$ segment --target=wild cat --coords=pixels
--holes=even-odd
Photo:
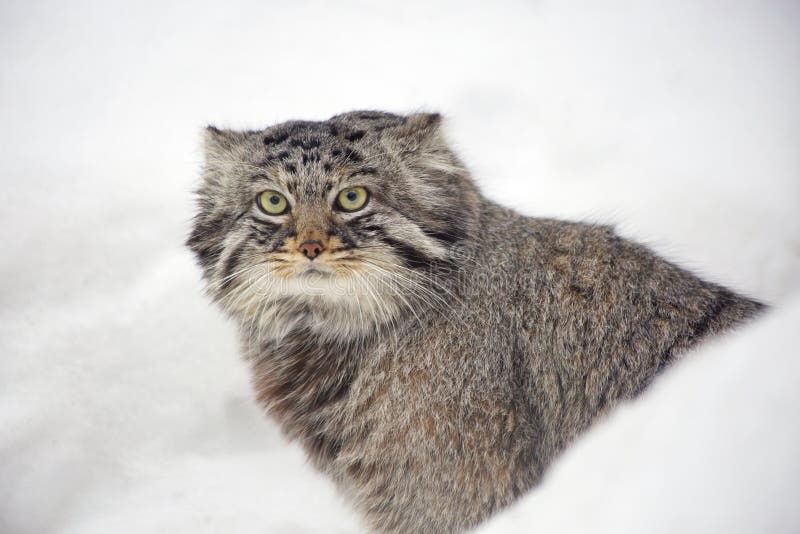
[[[257,398],[290,438],[300,441],[315,465],[334,479],[373,530],[381,532],[451,532],[471,528],[536,484],[555,455],[590,423],[617,403],[640,392],[661,369],[698,342],[752,318],[764,305],[700,278],[662,259],[643,246],[618,237],[610,227],[523,216],[484,198],[443,137],[439,114],[398,115],[359,110],[319,122],[291,121],[258,131],[224,131],[209,126],[205,138],[206,157],[197,213],[188,243],[202,266],[210,295],[240,326],[244,356],[250,363]]]

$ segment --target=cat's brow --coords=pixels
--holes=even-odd
[[[250,177],[251,182],[262,182],[270,184],[277,186],[284,187],[285,185],[283,182],[267,174],[259,173],[260,174],[255,174]]]
[[[370,167],[366,167],[361,169],[355,170],[351,172],[347,175],[345,177],[342,181],[348,181],[355,178],[366,176],[376,176],[379,172],[374,168]]]

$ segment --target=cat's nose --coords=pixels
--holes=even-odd
[[[308,258],[312,260],[321,253],[325,249],[320,241],[305,241],[299,246],[299,250]]]

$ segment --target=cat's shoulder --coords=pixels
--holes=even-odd
[[[519,245],[540,257],[601,258],[613,255],[619,255],[621,250],[636,245],[621,238],[612,225],[587,222],[572,221],[550,218],[538,218],[521,216],[518,223],[520,228]]]
[[[518,224],[521,229],[517,239],[515,256],[520,269],[545,282],[566,284],[571,287],[577,285],[589,287],[617,283],[629,284],[646,275],[651,276],[662,270],[675,271],[679,270],[645,246],[621,236],[613,225],[545,218],[520,217]]]

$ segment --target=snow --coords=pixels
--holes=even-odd
[[[328,482],[254,405],[233,327],[202,297],[198,270],[184,247],[199,163],[199,131],[206,123],[251,129],[289,118],[320,119],[351,108],[444,111],[450,136],[487,195],[527,213],[616,223],[620,231],[699,273],[775,304],[775,312],[739,334],[701,351],[658,381],[650,393],[611,416],[564,455],[538,490],[487,528],[489,533],[538,528],[544,532],[791,532],[798,526],[800,373],[796,361],[800,295],[800,70],[800,5],[792,1],[606,2],[316,2],[4,2],[0,9],[0,156],[4,204],[0,213],[0,481],[0,533],[90,532],[358,532],[364,528]]]

